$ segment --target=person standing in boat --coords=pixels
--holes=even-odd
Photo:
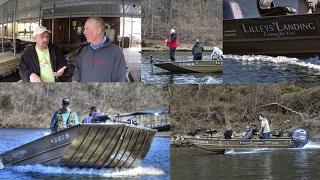
[[[204,49],[199,39],[197,39],[195,44],[194,45],[192,49],[192,53],[194,57],[193,60],[202,60],[202,56]]]
[[[317,11],[317,8],[318,0],[299,0],[298,5],[298,14],[304,14],[313,13]]]
[[[269,124],[268,119],[264,117],[260,114],[259,117],[260,122],[261,120],[261,132],[264,140],[265,139],[269,139],[270,137],[270,128]]]
[[[100,110],[100,109],[95,106],[91,106],[93,107],[90,107],[90,111],[88,116],[81,122],[84,123],[92,123],[92,119],[95,117],[101,116],[102,114]]]
[[[170,39],[165,39],[165,41],[167,45],[170,49],[170,53],[169,54],[171,61],[175,61],[175,57],[176,49],[177,48],[179,43],[176,31],[173,29],[171,29],[170,34]]]
[[[50,35],[51,31],[47,30],[47,28],[43,26],[39,26],[34,30],[33,35],[33,39],[35,40],[35,44],[30,46],[23,52],[19,66],[19,73],[22,80],[26,82],[49,82],[62,81],[66,81],[65,73],[64,73],[67,66],[66,58],[61,50],[56,46],[50,43]]]
[[[70,104],[70,99],[68,98],[64,98],[62,102],[62,108],[61,108],[55,112],[51,120],[50,126],[51,132],[52,133],[54,133],[62,130],[66,128],[69,128],[78,124],[79,124],[78,117],[76,113],[77,112],[71,111]]]

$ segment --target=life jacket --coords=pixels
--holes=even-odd
[[[57,115],[57,119],[56,126],[57,131],[59,131],[65,128],[64,126],[65,124],[64,125],[63,113],[65,113],[64,111],[60,110],[59,110]],[[69,115],[67,120],[66,121],[66,127],[68,128],[74,126],[75,123],[75,119],[73,111],[71,111]]]
[[[71,111],[68,118],[67,123],[68,125],[67,126],[68,128],[74,126],[75,122],[75,119],[73,111]]]

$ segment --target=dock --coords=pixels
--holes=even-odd
[[[17,54],[15,58],[14,55],[14,54],[10,52],[5,52],[7,53],[0,53],[0,77],[4,77],[16,72],[17,72],[20,60],[21,54]]]
[[[132,80],[130,81],[139,82],[141,81],[141,48],[124,48],[123,51],[125,57],[126,63],[127,66],[130,72],[129,76],[131,76]]]

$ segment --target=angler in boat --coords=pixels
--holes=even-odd
[[[202,60],[202,56],[204,49],[202,45],[202,44],[199,39],[197,39],[195,44],[194,45],[192,49],[192,53],[194,57],[193,60]]]
[[[309,136],[306,130],[302,129],[295,129],[290,137],[284,137],[274,136],[269,139],[259,139],[257,131],[253,130],[248,126],[246,129],[246,135],[239,138],[228,139],[216,137],[213,138],[200,136],[184,136],[183,139],[189,141],[190,144],[202,149],[216,153],[223,153],[227,150],[232,150],[230,149],[239,150],[258,148],[269,148],[276,149],[291,148],[295,148],[299,147],[300,148],[307,144],[309,139]]]
[[[97,107],[95,106],[93,106],[89,108],[90,110],[89,115],[84,119],[83,119],[82,123],[93,123],[92,120],[93,118],[97,117],[102,116],[101,110]]]
[[[146,115],[155,114],[152,112],[139,112],[122,114],[118,114],[114,116],[96,116],[92,118],[91,123],[82,124],[78,124],[74,117],[73,121],[69,117],[73,113],[70,109],[70,99],[66,98],[63,101],[63,107],[60,112],[68,112],[68,116],[66,115],[60,117],[59,113],[54,113],[57,117],[51,122],[54,132],[50,134],[8,151],[0,155],[0,167],[4,168],[10,166],[16,166],[34,164],[40,164],[48,166],[61,166],[87,168],[132,168],[137,167],[149,151],[156,130],[141,126],[132,116],[139,115]],[[129,117],[128,121],[119,119],[125,119]]]
[[[166,39],[165,38],[165,42],[170,49],[170,53],[169,54],[171,61],[175,61],[176,60],[175,57],[176,49],[179,45],[178,37],[176,31],[173,29],[171,29],[170,34],[170,38]]]
[[[70,98],[64,98],[62,102],[62,108],[61,108],[55,112],[51,120],[50,127],[52,133],[60,131],[66,128],[69,128],[78,124],[79,124],[77,113],[71,110]]]

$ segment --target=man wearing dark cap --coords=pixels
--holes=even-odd
[[[100,110],[100,109],[95,106],[93,106],[89,108],[90,110],[89,115],[81,122],[84,123],[92,123],[92,119],[95,117],[103,115],[102,114]]]
[[[72,127],[73,126],[79,124],[78,117],[76,113],[77,112],[71,111],[70,104],[70,99],[68,98],[64,98],[62,102],[62,108],[61,108],[55,112],[51,120],[50,128],[52,133],[63,130],[63,129]]]

